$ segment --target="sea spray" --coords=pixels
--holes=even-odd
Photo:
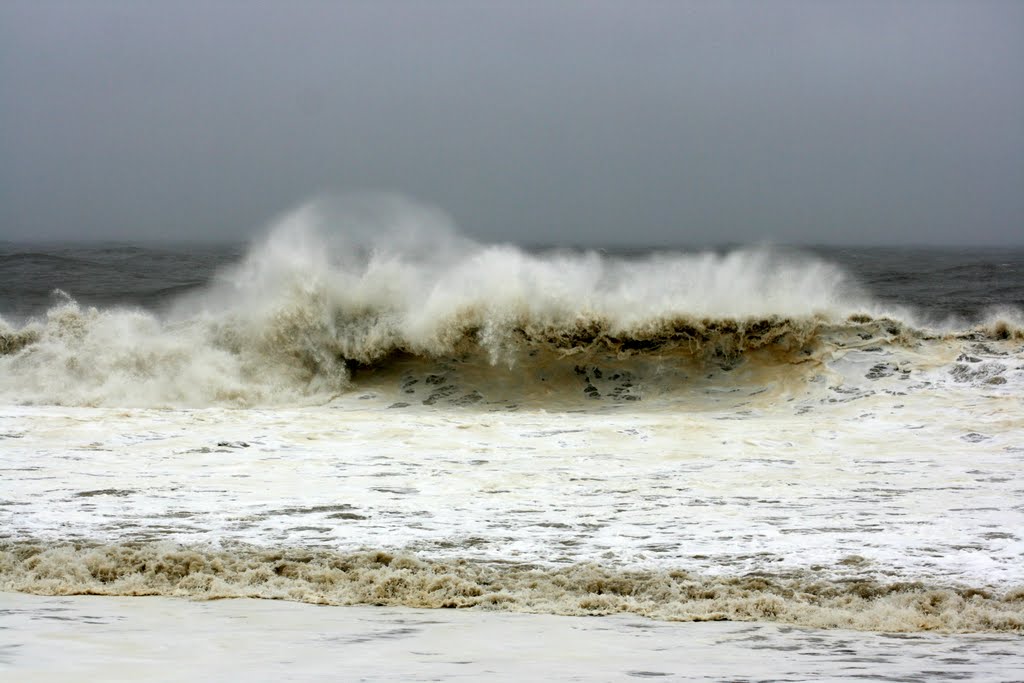
[[[1022,335],[1015,311],[961,328],[939,331],[918,327],[911,312],[874,303],[842,268],[819,258],[765,247],[718,252],[667,252],[636,258],[609,257],[595,251],[531,253],[510,245],[482,245],[460,236],[444,214],[399,197],[384,195],[312,201],[280,219],[240,262],[222,269],[205,288],[182,295],[160,312],[135,308],[82,306],[66,295],[40,319],[0,329],[0,394],[8,401],[73,405],[136,406],[272,405],[321,403],[353,388],[352,373],[414,356],[430,363],[455,361],[492,365],[495,372],[514,372],[530,359],[550,364],[567,355],[639,356],[656,353],[658,362],[735,364],[754,351],[790,364],[870,338],[900,345],[941,334],[1010,341]]]

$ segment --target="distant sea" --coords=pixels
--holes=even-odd
[[[0,591],[0,673],[56,679],[67,667],[103,678],[157,673],[182,681],[214,669],[163,668],[182,642],[215,668],[213,646],[249,657],[238,665],[250,680],[323,677],[343,670],[370,679],[479,677],[734,678],[949,680],[975,675],[1012,681],[1024,665],[1024,250],[874,248],[566,249],[477,244],[463,238],[347,240],[290,224],[249,245],[0,244]],[[352,663],[366,641],[391,657],[366,670]],[[320,609],[269,601],[194,602],[170,599],[261,598],[339,607]],[[126,639],[138,658],[133,670],[113,643]],[[518,660],[493,649],[497,637],[526,655]],[[457,614],[420,609],[468,608]],[[70,641],[63,659],[52,648]]]

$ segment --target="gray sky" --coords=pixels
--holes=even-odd
[[[262,229],[268,220],[319,192],[398,191],[448,211],[466,234],[485,240],[574,244],[698,244],[761,241],[788,243],[1024,244],[1024,2],[867,2],[529,2],[343,2],[6,0],[0,4],[0,239],[240,238]]]

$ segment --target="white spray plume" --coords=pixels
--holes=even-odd
[[[555,251],[536,255],[508,245],[481,245],[461,236],[445,213],[399,196],[380,194],[316,199],[283,216],[239,263],[222,271],[205,290],[182,297],[164,317],[143,311],[81,309],[71,301],[54,308],[48,318],[20,331],[38,339],[20,352],[0,357],[0,394],[15,400],[124,405],[290,402],[345,390],[348,361],[374,362],[396,351],[430,356],[451,353],[454,345],[470,337],[496,360],[525,333],[551,334],[594,326],[619,337],[644,334],[681,320],[736,320],[770,318],[841,320],[864,305],[851,296],[852,286],[840,268],[815,258],[758,248],[719,253],[661,253],[638,259],[619,259],[592,252]]]

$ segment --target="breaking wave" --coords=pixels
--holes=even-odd
[[[984,588],[853,578],[827,578],[814,571],[786,575],[702,576],[680,571],[621,570],[589,564],[552,568],[513,564],[423,560],[411,555],[377,552],[343,553],[320,550],[270,550],[245,546],[223,549],[156,544],[88,545],[39,545],[28,542],[0,543],[0,585],[1,589],[50,595],[160,595],[207,599],[252,597],[337,605],[367,604],[431,608],[471,608],[568,615],[597,615],[623,612],[676,621],[772,621],[816,628],[846,628],[895,632],[940,631],[947,632],[1024,631],[1024,587],[1000,592]]]
[[[638,259],[609,258],[596,251],[532,254],[512,246],[484,246],[459,236],[446,216],[394,196],[312,202],[282,219],[246,256],[199,293],[186,294],[162,311],[84,308],[63,292],[44,318],[17,327],[0,320],[0,396],[20,402],[120,406],[163,406],[245,405],[320,402],[356,386],[360,373],[411,357],[432,361],[467,362],[506,374],[529,363],[572,367],[591,358],[637,359],[656,354],[685,362],[729,364],[754,355],[784,363],[800,362],[855,339],[878,338],[893,344],[944,333],[992,340],[1024,338],[1024,325],[1015,310],[939,332],[918,325],[909,311],[887,310],[870,301],[838,266],[809,256],[763,248],[740,249],[725,253],[662,253]]]

